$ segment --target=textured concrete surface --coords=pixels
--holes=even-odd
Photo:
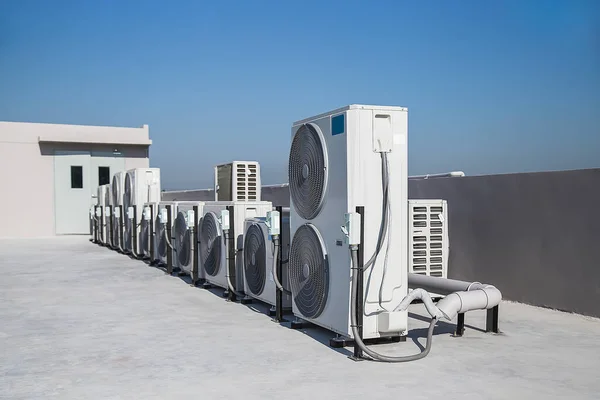
[[[161,271],[88,242],[86,238],[60,238],[14,241],[0,240],[0,399],[183,399],[187,398],[302,399],[432,399],[436,398],[485,399],[597,399],[600,385],[598,380],[600,320],[507,302],[502,303],[500,326],[504,333],[496,335],[483,333],[485,313],[467,314],[467,331],[463,338],[452,338],[453,325],[438,322],[431,352],[425,359],[407,364],[357,363],[347,359],[348,351],[331,349],[326,344],[330,334],[320,330],[294,331],[274,323],[256,308],[227,302],[214,293],[189,286],[181,278],[167,276]],[[420,306],[411,308],[411,339],[404,343],[376,347],[379,351],[391,354],[407,354],[420,351],[415,342],[424,342],[425,327]]]

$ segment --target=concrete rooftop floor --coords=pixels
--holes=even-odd
[[[184,398],[303,399],[432,399],[437,397],[468,399],[597,399],[600,391],[600,320],[508,302],[502,302],[500,313],[501,334],[486,334],[479,330],[485,326],[485,312],[475,312],[466,316],[467,329],[464,338],[452,338],[453,325],[439,321],[430,354],[423,360],[401,364],[354,362],[346,357],[351,349],[337,350],[326,346],[331,334],[322,330],[295,331],[274,323],[255,307],[227,302],[212,292],[188,286],[181,278],[167,276],[161,271],[89,242],[86,236],[28,240],[0,240],[0,399],[180,399]],[[420,351],[415,341],[424,342],[426,322],[420,320],[421,306],[411,307],[411,338],[405,343],[377,346],[378,351],[394,354],[408,354]]]

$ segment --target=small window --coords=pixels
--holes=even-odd
[[[110,183],[110,167],[105,167],[101,166],[98,171],[99,175],[99,185],[111,184]]]
[[[82,189],[83,187],[83,170],[82,166],[71,166],[71,188],[76,189]]]

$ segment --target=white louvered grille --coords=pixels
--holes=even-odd
[[[230,163],[215,166],[215,201],[261,201],[261,190],[260,167],[259,162],[247,161],[235,161]]]
[[[410,253],[409,264],[411,273],[437,277],[447,278],[448,268],[448,251],[449,245],[447,223],[447,204],[445,200],[409,200],[410,226]]]
[[[255,163],[238,163],[235,167],[236,195],[236,200],[241,201],[258,201],[258,165]]]

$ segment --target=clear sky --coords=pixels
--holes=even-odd
[[[151,126],[151,165],[162,168],[163,188],[172,189],[211,187],[214,164],[236,159],[261,161],[264,184],[285,182],[291,122],[351,103],[398,105],[409,108],[409,173],[418,174],[462,170],[470,175],[513,172],[600,167],[600,0],[510,1],[473,0],[449,1],[141,1],[112,0],[92,1],[0,0],[0,120],[96,125]]]

